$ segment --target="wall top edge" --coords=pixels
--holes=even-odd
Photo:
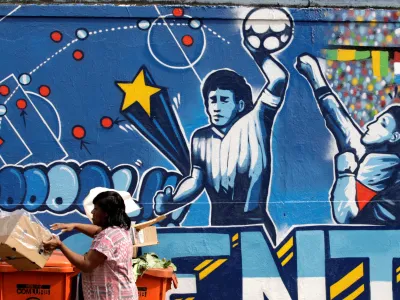
[[[110,3],[94,2],[87,0],[87,2],[66,3],[60,2],[46,2],[18,3],[0,2],[0,17],[5,16],[12,10],[18,6],[22,7],[10,17],[14,18],[35,17],[54,17],[77,18],[122,18],[133,19],[148,18],[150,19],[159,17],[156,11],[148,10],[149,6],[170,7],[175,6],[185,7],[190,6],[191,10],[195,10],[197,18],[209,19],[232,20],[232,10],[237,11],[235,20],[241,20],[241,15],[245,16],[252,7],[265,6],[285,7],[291,12],[293,19],[297,22],[340,22],[353,21],[355,20],[336,19],[332,19],[333,11],[337,17],[338,12],[350,9],[355,11],[384,9],[381,7],[354,7],[350,8],[340,7],[311,7],[309,1],[297,0],[290,0],[291,4],[296,3],[296,7],[285,5],[290,1],[281,0],[275,5],[270,1],[254,0],[248,1],[249,6],[243,5],[248,2],[234,0],[230,1],[238,1],[236,6],[234,2],[230,3],[222,3],[224,0],[214,0],[213,4],[204,1],[192,2],[187,1],[183,3],[176,4],[169,2],[153,2],[149,1],[144,5],[139,4],[139,1],[129,3],[122,1]],[[392,10],[396,11],[399,9],[386,7],[385,10]],[[375,22],[386,22],[378,18],[377,18]],[[333,0],[329,3],[338,3],[343,1],[337,1]],[[400,1],[396,0],[397,4],[400,9]],[[354,3],[362,4],[361,0]],[[217,2],[221,1],[221,5]]]

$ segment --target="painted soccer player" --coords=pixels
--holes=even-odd
[[[312,88],[319,107],[329,129],[335,138],[340,153],[336,158],[336,178],[331,193],[333,214],[337,223],[354,223],[384,225],[400,225],[400,203],[397,199],[400,189],[400,105],[391,105],[375,117],[373,121],[367,124],[365,133],[358,127],[334,92],[330,88],[322,71],[317,59],[306,54],[298,57],[296,66],[298,70],[308,81]]]
[[[257,101],[253,102],[251,88],[244,78],[231,70],[224,69],[211,72],[204,80],[202,86],[202,94],[206,111],[210,124],[195,131],[191,140],[191,174],[182,180],[174,191],[169,187],[157,193],[154,199],[156,214],[163,214],[195,200],[206,189],[211,203],[211,225],[231,225],[264,224],[271,239],[275,242],[276,238],[275,227],[267,211],[267,200],[269,191],[271,172],[271,143],[272,129],[277,112],[284,101],[286,89],[288,84],[288,73],[284,67],[264,49],[256,50],[245,40],[244,44],[251,54],[265,76],[267,82]]]

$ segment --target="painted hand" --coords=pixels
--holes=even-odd
[[[318,60],[314,57],[306,53],[297,57],[296,64],[295,66],[299,73],[305,77],[309,82],[313,88],[313,89],[317,89],[321,87],[326,86],[326,83],[319,64]]]
[[[172,187],[168,186],[162,191],[157,192],[154,198],[154,210],[157,215],[161,215],[166,213],[174,208],[173,202]]]

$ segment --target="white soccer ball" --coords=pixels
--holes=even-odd
[[[276,9],[264,8],[262,9],[257,9],[253,10],[247,15],[243,24],[243,34],[249,45],[256,50],[263,50],[272,53],[282,50],[289,45],[292,39],[294,26],[293,25],[293,20],[290,14],[285,9]]]

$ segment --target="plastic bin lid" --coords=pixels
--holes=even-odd
[[[43,269],[41,269],[30,271],[33,272],[43,272],[64,273],[70,273],[75,271],[73,266],[68,260],[59,250],[53,252]],[[12,266],[4,262],[0,263],[0,272],[16,272],[19,270],[17,270]]]
[[[158,268],[152,268],[148,269],[143,273],[146,275],[154,277],[165,278],[172,278],[174,274],[174,272],[172,268],[169,267],[164,269]]]

